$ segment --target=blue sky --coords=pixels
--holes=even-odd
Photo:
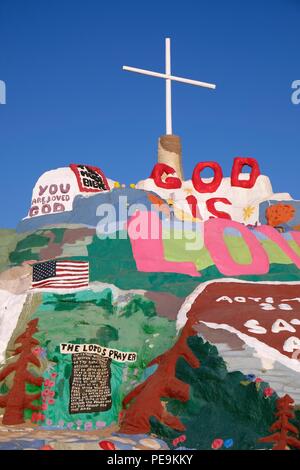
[[[127,184],[133,183],[148,176],[156,160],[158,136],[165,133],[164,81],[121,71],[123,64],[160,71],[164,70],[164,38],[169,35],[172,40],[172,70],[174,74],[216,83],[215,91],[179,84],[173,84],[173,132],[182,136],[184,175],[189,178],[197,161],[214,160],[221,164],[225,175],[229,175],[233,158],[238,155],[257,157],[263,173],[270,175],[275,192],[289,191],[295,199],[300,198],[300,106],[291,103],[291,83],[300,77],[300,0],[218,0],[212,1],[190,0],[0,0],[0,79],[7,83],[7,105],[0,105],[1,205],[0,226],[13,228],[28,211],[33,184],[44,171],[73,163],[87,163],[100,166],[107,176]]]

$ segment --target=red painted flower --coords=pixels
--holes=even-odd
[[[260,378],[256,378],[255,381],[256,383],[260,383],[264,381]]]
[[[31,417],[31,421],[34,422],[36,422],[38,417],[38,413],[34,412],[33,412]]]
[[[43,403],[42,406],[42,410],[47,410],[48,406],[46,403]]]
[[[273,395],[274,394],[274,390],[270,387],[266,387],[264,390],[264,392],[263,392],[265,397],[269,397]]]
[[[50,381],[51,380],[47,379],[45,381],[44,379],[44,384],[47,388],[49,385]]]
[[[115,446],[112,442],[103,440],[98,443],[99,447],[104,450],[116,450]]]
[[[216,439],[212,442],[211,448],[212,446],[212,449],[218,449],[222,447],[223,445],[223,439],[218,439],[220,438]]]
[[[51,390],[50,392],[49,390],[48,396],[52,398],[55,396],[55,392]]]
[[[52,373],[51,376],[52,378],[56,378],[57,377],[57,373]]]
[[[33,354],[35,355],[39,355],[41,351],[42,348],[38,346],[32,350]]]
[[[51,397],[48,401],[49,406],[50,405],[53,405],[55,402],[56,401],[52,398]]]

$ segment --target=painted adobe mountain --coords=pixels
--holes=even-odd
[[[192,180],[183,182],[179,188],[167,188],[171,172],[165,167],[152,172],[152,177],[128,188],[108,178],[97,168],[86,165],[72,165],[43,174],[35,186],[28,215],[20,222],[16,230],[2,230],[0,246],[0,294],[1,298],[0,329],[0,401],[4,425],[21,424],[27,419],[52,433],[58,430],[102,430],[112,426],[122,435],[154,435],[162,439],[172,448],[180,445],[177,438],[184,435],[186,448],[208,449],[217,437],[234,449],[254,449],[271,445],[257,441],[268,433],[274,419],[277,396],[288,394],[299,404],[299,363],[295,354],[299,348],[300,251],[298,203],[287,194],[274,194],[268,178],[258,174],[251,188],[232,185],[232,178],[224,178],[213,192],[198,192]],[[247,181],[249,175],[241,174],[239,182]],[[299,415],[295,422],[299,430]],[[202,179],[208,186],[212,181]]]

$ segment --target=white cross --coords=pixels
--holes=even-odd
[[[208,88],[213,89],[217,88],[215,84],[208,83],[179,77],[171,75],[171,57],[170,38],[165,38],[165,73],[152,72],[152,71],[127,66],[123,66],[123,70],[129,71],[161,78],[164,78],[166,81],[166,134],[171,136],[172,132],[172,111],[171,88],[171,80],[175,81]]]

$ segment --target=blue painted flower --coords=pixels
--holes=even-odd
[[[224,442],[224,446],[225,448],[229,448],[232,447],[234,442],[233,439],[229,438],[231,439],[226,439]]]
[[[256,376],[253,374],[250,374],[246,375],[246,378],[251,382],[253,382],[255,380]]]

